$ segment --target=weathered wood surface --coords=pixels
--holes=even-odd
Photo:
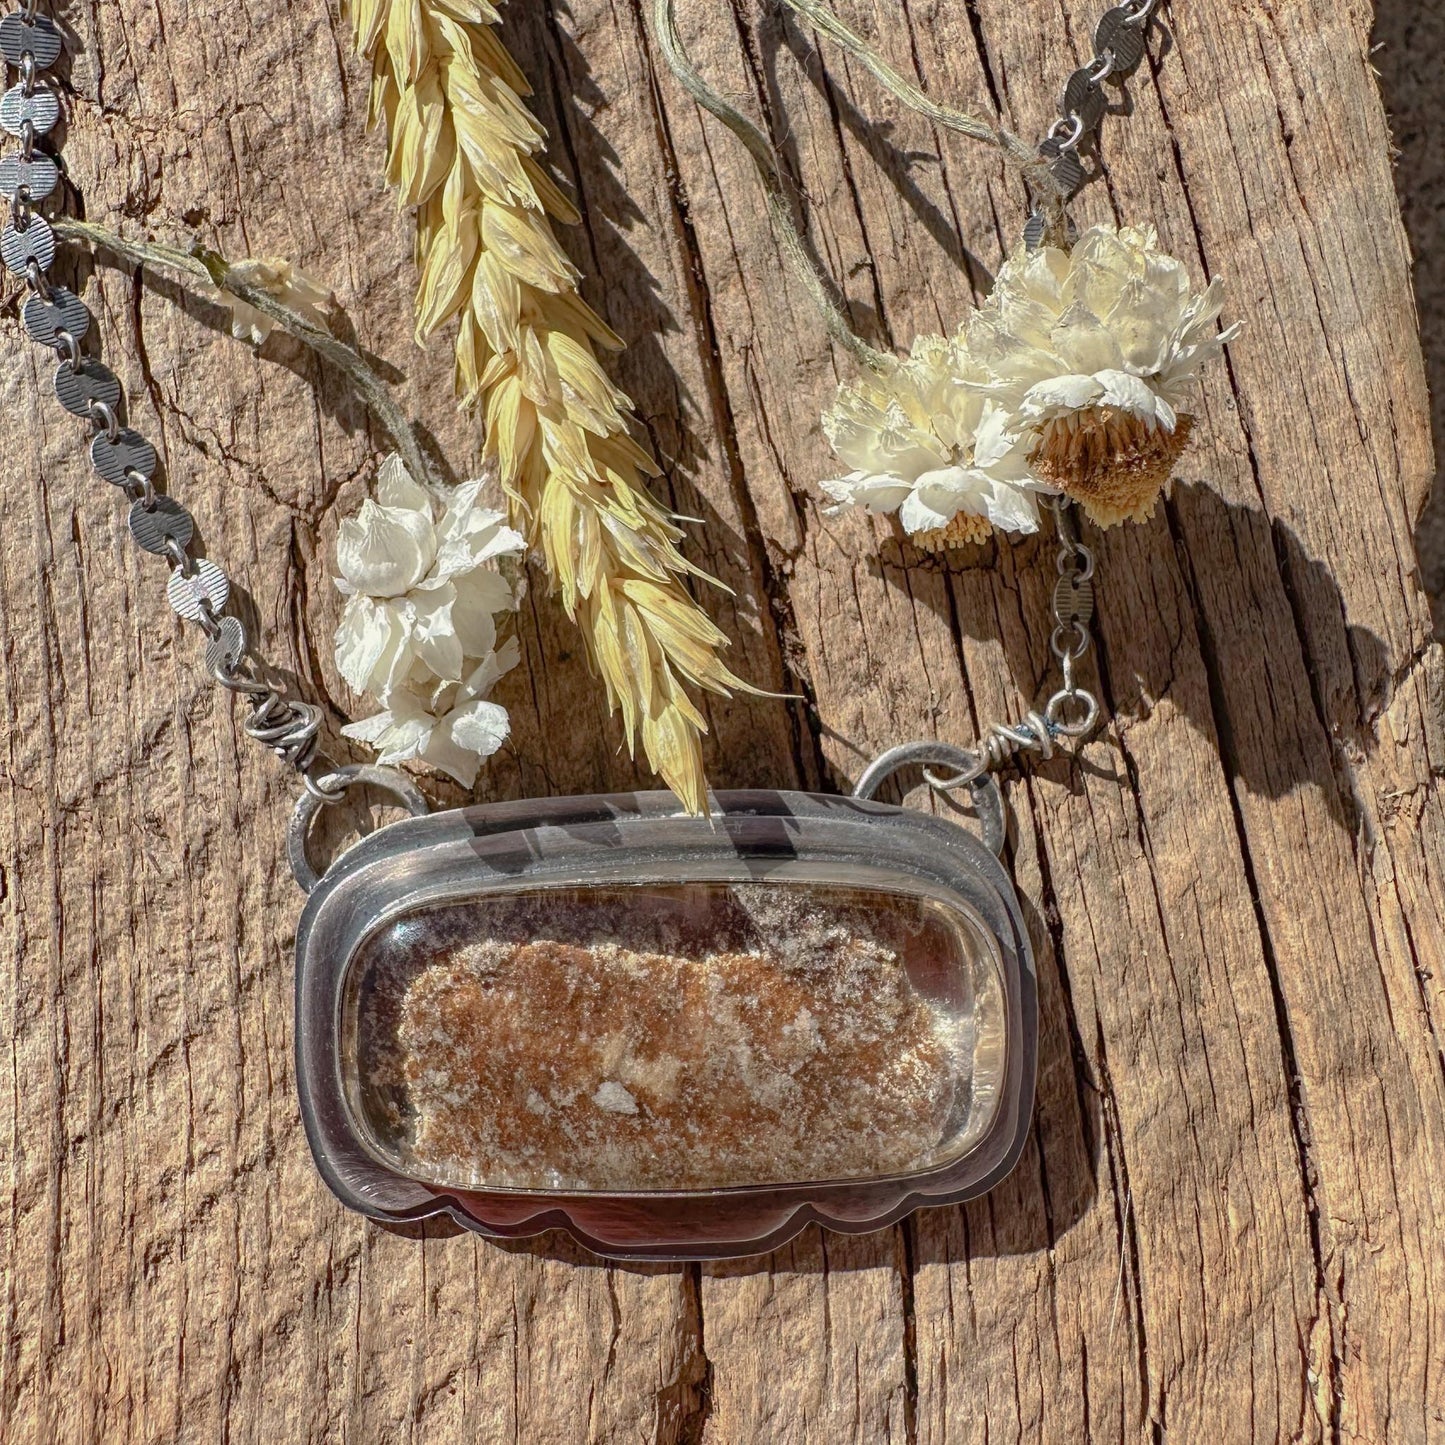
[[[1,1214],[0,1414],[6,1441],[1055,1441],[1100,1439],[1421,1441],[1445,1436],[1445,1115],[1441,672],[1410,537],[1431,471],[1426,393],[1365,3],[1192,0],[1173,7],[1169,53],[1132,86],[1136,115],[1107,127],[1110,178],[1084,198],[1082,216],[1150,219],[1196,270],[1224,273],[1247,331],[1208,380],[1203,421],[1171,502],[1151,524],[1102,538],[1099,675],[1112,722],[1075,764],[1057,759],[1014,791],[1013,864],[1030,908],[1042,990],[1041,1080],[1034,1137],[1019,1171],[989,1199],[858,1240],[810,1234],[772,1258],[719,1268],[604,1268],[551,1239],[526,1247],[375,1229],[340,1211],[311,1169],[292,1093],[290,943],[300,903],[280,859],[289,788],[200,673],[196,641],[165,610],[159,570],[131,548],[114,494],[89,476],[72,420],[44,400],[50,368],[7,324],[0,435],[0,699],[5,725],[0,843],[9,1086],[0,1091],[9,1209]],[[816,418],[842,369],[771,240],[741,152],[656,72],[636,3],[513,4],[507,29],[588,221],[569,241],[600,309],[632,345],[615,370],[646,418],[678,510],[707,518],[689,546],[737,595],[708,595],[747,677],[805,698],[712,707],[714,782],[844,787],[877,748],[922,734],[969,742],[981,719],[1014,715],[1049,685],[1047,543],[981,550],[944,567],[901,554],[879,526],[821,515],[814,484],[831,466]],[[71,0],[63,9],[81,47],[66,154],[91,218],[166,237],[193,226],[233,251],[288,255],[327,280],[457,474],[468,472],[480,437],[450,403],[447,355],[409,344],[410,226],[381,192],[382,140],[364,130],[364,85],[331,0]],[[328,654],[337,608],[328,561],[338,507],[355,501],[380,444],[343,385],[282,339],[251,358],[210,308],[153,277],[87,265],[82,279],[139,426],[162,442],[171,488],[199,513],[206,549],[240,580],[265,645],[340,722],[352,707]],[[838,58],[759,10],[683,0],[683,27],[705,72],[768,119],[804,178],[815,241],[877,339],[953,324],[1021,219],[1021,198],[982,154],[904,114]],[[1013,0],[849,0],[844,12],[940,98],[999,98],[1017,129],[1036,135],[1099,7]],[[526,664],[506,685],[517,745],[483,777],[486,797],[628,786],[633,773],[556,608],[535,591],[523,623]]]

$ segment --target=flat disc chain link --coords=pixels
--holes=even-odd
[[[1036,150],[1067,197],[1072,197],[1085,183],[1087,175],[1079,152],[1094,141],[1109,105],[1105,87],[1107,81],[1121,82],[1135,71],[1145,55],[1147,32],[1159,0],[1125,0],[1103,14],[1094,32],[1094,59],[1070,74],[1065,86],[1058,119],[1052,124]],[[1031,249],[1042,244],[1048,223],[1042,211],[1035,207],[1024,228],[1024,240]]]
[[[57,400],[69,412],[93,424],[89,455],[95,472],[130,498],[128,525],[136,545],[170,564],[166,595],[177,615],[201,628],[207,637],[206,666],[218,683],[245,698],[251,710],[244,729],[302,775],[309,794],[319,802],[337,801],[351,779],[317,753],[322,710],[288,696],[250,656],[245,628],[239,617],[224,614],[232,584],[219,564],[193,554],[196,531],[193,516],[179,502],[155,490],[159,459],[153,444],[123,422],[123,388],[114,371],[79,349],[91,326],[91,315],[81,298],[47,278],[56,254],[55,232],[35,208],[56,191],[63,169],[46,139],[60,120],[60,97],[46,74],[63,53],[63,34],[53,18],[39,11],[38,0],[25,0],[20,8],[0,18],[0,58],[18,77],[0,96],[0,129],[19,142],[19,149],[0,156],[0,195],[10,206],[0,235],[0,264],[25,282],[26,297],[20,313],[27,335],[59,357],[53,384]]]

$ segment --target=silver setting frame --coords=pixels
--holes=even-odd
[[[935,817],[855,798],[772,791],[716,793],[712,818],[687,817],[671,793],[596,795],[477,806],[398,822],[373,834],[340,858],[310,894],[297,934],[296,1029],[297,1080],[303,1123],[320,1173],[343,1204],[377,1220],[400,1223],[445,1214],[464,1226],[495,1237],[518,1238],[561,1227],[597,1254],[624,1259],[711,1259],[757,1254],[776,1248],[812,1222],[846,1233],[880,1229],[922,1206],[957,1203],[984,1193],[1009,1173],[1023,1150],[1031,1119],[1037,1051],[1037,1002],[1033,960],[1017,895],[1000,862],[972,833]],[[967,1153],[940,1166],[893,1178],[827,1183],[804,1182],[710,1190],[619,1193],[446,1190],[407,1176],[376,1154],[350,1104],[355,1063],[346,1053],[344,1010],[348,972],[363,943],[383,924],[414,909],[526,888],[717,879],[756,880],[811,871],[831,876],[840,870],[859,885],[896,886],[901,875],[969,916],[992,946],[1004,996],[1005,1068],[992,1118]]]

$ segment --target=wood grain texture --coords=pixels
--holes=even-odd
[[[1416,572],[1411,533],[1433,470],[1421,355],[1363,0],[1177,0],[1079,215],[1152,221],[1197,274],[1223,273],[1245,333],[1208,377],[1202,420],[1170,501],[1150,524],[1101,536],[1098,678],[1111,721],[1095,742],[1014,785],[1011,854],[1039,957],[1042,1023],[1039,1109],[1023,1164],[990,1198],[857,1240],[810,1233],[769,1259],[706,1268],[605,1268],[553,1238],[504,1248],[437,1230],[382,1231],[340,1211],[312,1171],[293,1098],[290,947],[300,903],[280,860],[289,786],[203,677],[196,642],[165,610],[160,571],[131,547],[117,500],[84,466],[78,427],[47,399],[50,365],[7,323],[0,435],[0,885],[5,1184],[0,1399],[5,1441],[749,1441],[1426,1440],[1445,1437],[1445,1068],[1445,669]],[[615,374],[639,404],[677,510],[703,518],[688,553],[733,589],[707,595],[746,677],[799,698],[711,705],[713,782],[843,788],[877,749],[916,735],[968,742],[1051,687],[1046,540],[921,561],[868,519],[825,516],[815,482],[831,468],[817,416],[845,368],[778,256],[747,162],[657,71],[636,0],[512,5],[506,30],[587,220],[568,240],[593,302],[630,343]],[[454,476],[470,472],[481,436],[451,403],[447,350],[410,344],[410,225],[381,191],[382,139],[364,131],[365,85],[329,0],[66,0],[76,51],[65,153],[91,219],[172,239],[193,227],[231,253],[285,254],[328,282]],[[380,443],[343,383],[282,337],[250,356],[215,308],[157,277],[72,261],[138,426],[162,448],[168,488],[192,507],[260,642],[339,725],[355,708],[330,659],[335,521],[363,490]],[[892,345],[955,323],[1021,225],[1022,198],[983,153],[942,138],[789,23],[758,8],[682,0],[682,28],[704,73],[768,123],[806,195],[810,234],[871,339]],[[1022,134],[1040,133],[1098,9],[1046,0],[848,0],[843,13],[936,96],[998,103]],[[522,622],[525,663],[505,684],[516,740],[480,783],[487,798],[627,787],[637,779],[559,611],[534,588]]]

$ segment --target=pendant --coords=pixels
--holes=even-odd
[[[513,1238],[562,1227],[593,1252],[621,1259],[698,1259],[764,1253],[814,1222],[849,1233],[879,1229],[923,1205],[956,1203],[988,1190],[1014,1167],[1030,1125],[1036,1052],[1036,998],[1032,958],[1016,893],[994,852],[964,827],[865,798],[744,790],[717,794],[712,818],[684,816],[670,792],[573,797],[479,806],[403,820],[366,837],[317,881],[304,852],[315,800],[304,799],[292,827],[292,858],[310,892],[297,937],[297,1077],[304,1126],[319,1170],[343,1204],[391,1223],[444,1215],[485,1234]],[[988,830],[1002,834],[996,782],[974,784]],[[388,769],[343,771],[420,801],[412,786]]]

